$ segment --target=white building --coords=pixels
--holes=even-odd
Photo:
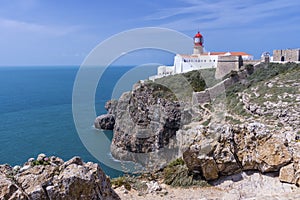
[[[253,56],[244,52],[203,52],[203,36],[198,32],[194,37],[194,43],[193,54],[189,55],[177,54],[174,58],[174,66],[159,66],[157,71],[157,75],[149,77],[150,80],[154,80],[161,77],[170,75],[188,72],[194,70],[212,68],[216,68],[220,66],[220,62],[227,65],[232,65],[232,69],[236,69],[240,66],[239,59],[240,58],[243,60],[253,60]]]

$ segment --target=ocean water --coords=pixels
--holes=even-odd
[[[99,163],[106,174],[112,177],[120,176],[122,172],[112,168],[100,161],[86,149],[77,133],[73,120],[72,109],[72,93],[74,81],[79,67],[67,67],[60,66],[61,67],[0,67],[0,164],[8,163],[13,166],[23,164],[29,157],[35,157],[40,153],[44,153],[49,156],[53,155],[58,156],[67,161],[74,156],[80,156],[86,162],[90,161]],[[124,81],[128,84],[118,84],[124,87],[118,90],[119,94],[123,91],[130,89],[132,83],[139,79],[143,79],[150,74],[155,72],[153,66],[148,73],[143,73],[144,78],[135,75],[139,73],[133,73],[135,78],[130,77],[127,73],[134,68],[129,66],[127,67],[109,67],[104,73],[99,83],[95,97],[97,114],[101,114],[106,112],[104,108],[105,102],[111,98],[115,87],[119,80],[128,75],[130,81]],[[96,138],[100,134],[105,134],[110,141],[113,135],[113,131],[100,131],[93,128],[93,122],[92,120],[90,126],[86,128],[87,134],[93,134]],[[103,159],[109,163],[114,163],[119,162],[111,158],[109,148],[99,150]]]

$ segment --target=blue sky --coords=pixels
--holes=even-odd
[[[129,29],[147,27],[161,27],[170,28],[193,37],[197,29],[204,35],[206,51],[243,51],[253,54],[257,59],[263,51],[270,51],[274,49],[295,48],[300,48],[300,0],[294,0],[222,0],[153,0],[149,1],[143,0],[114,1],[94,0],[0,0],[0,65],[80,65],[88,54],[97,44],[115,34]],[[161,62],[169,65],[173,57],[168,54],[161,54],[159,58],[153,59],[153,57],[159,57],[159,53],[149,53],[132,56],[128,55],[127,59],[120,60],[120,63],[133,64],[138,60],[142,62]]]

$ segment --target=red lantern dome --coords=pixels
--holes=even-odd
[[[200,33],[199,30],[198,32],[194,37],[194,44],[197,46],[203,46],[203,37]]]

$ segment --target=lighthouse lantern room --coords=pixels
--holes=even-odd
[[[193,54],[202,54],[203,52],[203,37],[200,33],[199,30],[198,32],[194,37],[194,49]]]

